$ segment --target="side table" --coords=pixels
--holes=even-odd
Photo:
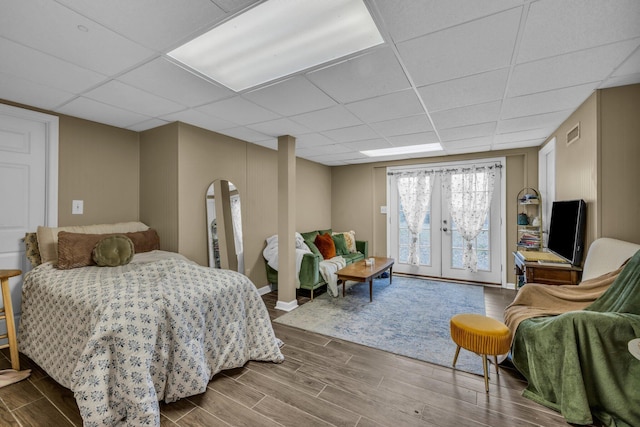
[[[0,339],[8,339],[8,344],[0,345],[0,350],[9,347],[11,359],[12,368],[17,371],[20,371],[18,347],[16,335],[15,323],[12,305],[9,282],[9,278],[21,275],[23,271],[19,270],[0,270],[0,283],[2,290],[3,306],[0,310],[0,320],[4,319],[6,323],[7,333],[3,335],[0,335]]]

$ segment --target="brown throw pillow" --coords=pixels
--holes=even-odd
[[[92,252],[96,244],[103,238],[115,235],[123,235],[129,238],[133,242],[135,253],[150,252],[148,251],[159,249],[159,238],[157,232],[153,229],[149,229],[145,231],[126,233],[94,234],[73,233],[62,231],[58,232],[58,269],[68,269],[81,267],[95,265],[94,261],[92,258]]]
[[[324,259],[328,259],[332,258],[336,256],[336,250],[334,242],[331,235],[328,233],[320,234],[316,237],[314,242]]]

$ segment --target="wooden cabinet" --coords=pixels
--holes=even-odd
[[[516,274],[518,281],[515,287],[519,288],[528,283],[538,283],[552,285],[576,285],[580,282],[582,270],[580,267],[572,266],[555,265],[547,264],[542,264],[538,262],[527,262],[518,252],[514,252],[515,266]]]

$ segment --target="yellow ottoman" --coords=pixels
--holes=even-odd
[[[485,385],[486,392],[489,392],[487,364],[488,366],[487,355],[493,355],[495,360],[496,372],[499,375],[498,368],[497,355],[507,354],[509,352],[511,340],[511,333],[508,327],[503,323],[497,320],[478,314],[459,314],[452,317],[450,321],[450,326],[451,336],[457,347],[453,362],[453,367],[455,367],[459,353],[461,347],[478,354],[482,356]]]

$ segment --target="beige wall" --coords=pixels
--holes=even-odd
[[[160,247],[164,250],[178,252],[178,240],[178,123],[173,123],[140,133],[140,220],[158,231],[160,239]]]
[[[176,251],[203,265],[208,265],[208,255],[206,226],[206,190],[215,179],[226,179],[234,183],[238,189],[241,198],[244,241],[245,272],[259,288],[267,284],[265,267],[262,255],[266,238],[277,233],[277,152],[273,150],[182,123],[172,124],[141,133],[141,220],[158,230],[163,248]],[[298,159],[297,164],[296,195],[297,226],[302,230],[330,227],[331,209],[331,171],[329,167]]]
[[[58,225],[62,226],[135,221],[139,220],[139,134],[136,132],[77,118],[7,101],[0,100],[1,103],[52,115],[59,117],[59,150],[58,195]],[[84,200],[84,212],[81,216],[71,214],[72,200]]]
[[[496,157],[506,157],[506,166],[504,172],[506,176],[506,235],[507,250],[505,255],[507,270],[507,280],[513,284],[514,280],[512,251],[516,250],[516,223],[517,209],[516,200],[518,191],[525,186],[537,186],[537,148],[497,151],[484,154],[462,155],[416,159],[392,162],[383,162],[335,167],[332,170],[332,226],[335,231],[354,230],[358,240],[368,240],[370,255],[387,256],[387,216],[380,213],[380,206],[387,205],[387,183],[386,168],[390,166],[437,163]]]
[[[600,223],[601,236],[616,238],[640,244],[640,200],[638,188],[640,181],[640,84],[608,89],[600,91],[600,166]]]
[[[556,153],[555,196],[556,200],[564,200],[583,199],[587,204],[587,221],[585,241],[585,250],[598,234],[597,189],[598,183],[597,172],[597,126],[596,122],[597,106],[597,93],[593,93],[548,139],[556,137]],[[567,146],[567,133],[578,123],[580,123],[580,138]]]
[[[640,243],[640,228],[637,224],[640,213],[640,199],[635,197],[637,184],[640,180],[640,169],[637,164],[640,159],[640,119],[640,85],[631,85],[595,91],[549,138],[556,137],[556,200],[583,199],[587,202],[587,217],[586,250],[594,239],[601,237],[610,237]],[[567,146],[567,133],[576,123],[580,123],[580,138]]]

